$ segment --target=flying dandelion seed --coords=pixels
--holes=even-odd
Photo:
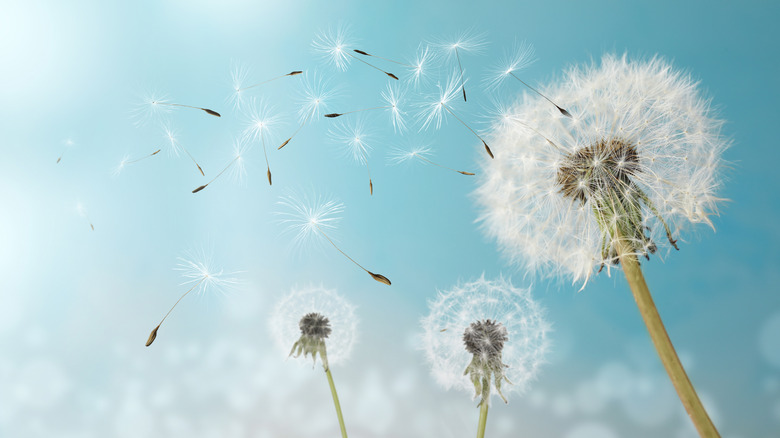
[[[131,160],[129,155],[125,155],[117,166],[114,168],[112,173],[115,177],[119,175],[128,165],[136,163],[156,155],[162,150],[157,148],[157,150],[140,158],[134,159]]]
[[[391,116],[391,121],[395,132],[403,132],[406,128],[404,118],[405,112],[400,107],[401,102],[404,98],[404,94],[396,84],[388,84],[387,89],[381,92],[381,98],[387,104],[383,106],[373,107],[339,113],[332,113],[324,114],[324,118],[335,118],[354,113],[358,113],[367,111],[382,110],[388,110]]]
[[[522,393],[537,376],[549,348],[548,334],[551,328],[544,317],[544,311],[532,298],[530,289],[515,288],[507,279],[486,280],[484,275],[475,281],[458,285],[449,291],[439,292],[436,298],[429,303],[430,313],[422,321],[422,346],[433,376],[438,383],[448,390],[452,388],[465,391],[479,399],[480,417],[478,438],[484,436],[487,412],[492,394],[497,394],[507,404],[506,394],[513,392]]]
[[[267,168],[267,176],[269,185],[272,185],[272,175],[268,158],[266,146],[267,137],[271,134],[280,121],[280,117],[276,114],[276,110],[262,101],[257,103],[254,99],[249,112],[249,118],[243,134],[245,139],[253,141],[259,141],[263,147],[263,151]]]
[[[270,329],[281,351],[285,352],[292,344],[292,349],[287,356],[299,357],[302,353],[305,359],[310,354],[314,365],[319,355],[329,383],[343,438],[347,435],[340,404],[330,369],[330,365],[340,363],[346,360],[350,354],[357,336],[357,319],[355,315],[355,306],[334,291],[322,287],[311,286],[301,289],[296,289],[282,298],[275,308],[270,320]]]
[[[432,155],[432,151],[428,146],[416,145],[408,149],[394,148],[389,152],[389,157],[391,164],[400,164],[411,161],[418,161],[429,164],[464,175],[472,176],[476,173],[457,170],[440,164],[431,160],[429,157]]]
[[[321,54],[322,58],[331,63],[340,71],[346,71],[352,59],[354,59],[366,65],[383,73],[392,79],[399,80],[397,76],[374,65],[356,56],[350,47],[354,43],[350,40],[349,29],[344,26],[339,26],[318,34],[312,43],[314,49]],[[366,52],[360,51],[354,51],[365,56],[370,56]]]
[[[143,124],[147,120],[155,117],[163,113],[166,113],[175,108],[187,108],[199,110],[216,117],[222,117],[219,113],[213,110],[206,108],[176,103],[171,102],[167,95],[152,92],[143,95],[141,104],[136,108],[135,112],[137,124]]]
[[[533,46],[524,42],[521,43],[516,44],[512,51],[505,54],[504,58],[487,79],[486,82],[488,89],[496,90],[506,78],[511,76],[536,94],[543,98],[556,107],[561,114],[567,117],[571,117],[570,113],[533,87],[528,84],[515,74],[535,62]]]
[[[313,119],[319,118],[321,112],[326,110],[329,101],[337,94],[337,90],[331,86],[329,82],[321,77],[314,71],[310,77],[304,76],[303,87],[300,98],[300,107],[298,112],[300,121],[298,128],[294,131],[292,135],[283,142],[277,149],[281,149],[289,143],[300,131],[303,127]]]
[[[235,108],[240,109],[247,90],[281,79],[287,77],[296,76],[302,74],[303,70],[296,70],[249,85],[243,85],[246,81],[249,74],[249,69],[243,65],[235,64],[231,70],[231,76],[233,91],[229,99]]]
[[[450,106],[450,102],[457,96],[458,88],[462,82],[457,75],[451,75],[445,87],[438,83],[439,94],[431,97],[428,102],[423,103],[421,110],[417,116],[424,120],[420,130],[422,130],[434,125],[436,129],[440,128],[443,118],[443,114],[445,111],[453,117],[464,126],[482,142],[486,151],[491,158],[495,158],[486,141],[473,129],[460,118],[456,114]]]
[[[461,60],[461,54],[466,53],[477,54],[482,52],[487,44],[485,34],[476,32],[474,29],[468,29],[452,39],[445,41],[441,41],[435,44],[446,53],[450,60],[457,61],[457,65],[459,73],[460,86],[464,100],[467,101],[465,87],[464,71]]]
[[[87,211],[85,207],[81,202],[77,202],[76,208],[79,215],[87,221],[92,231],[96,230],[93,224],[88,215]]]
[[[334,142],[342,145],[345,152],[355,162],[365,165],[368,175],[370,194],[373,195],[373,184],[370,170],[368,162],[368,155],[371,149],[369,143],[371,136],[365,129],[362,121],[358,120],[350,124],[345,123],[337,124],[335,128],[329,131],[329,135]]]
[[[722,153],[730,143],[721,133],[722,121],[714,118],[709,99],[701,98],[695,80],[658,58],[642,61],[629,60],[626,56],[605,55],[599,65],[570,68],[561,83],[545,87],[545,93],[558,101],[570,102],[571,118],[560,118],[544,99],[525,95],[509,112],[512,116],[493,125],[493,137],[507,158],[484,164],[484,175],[475,194],[482,211],[480,220],[486,233],[497,240],[504,253],[528,270],[560,275],[585,283],[605,266],[620,263],[653,341],[686,409],[702,436],[718,436],[682,367],[660,319],[638,265],[637,257],[655,253],[665,240],[668,248],[676,248],[682,229],[689,224],[704,223],[712,227],[710,216],[717,213],[718,198],[715,193],[721,186]]]
[[[251,148],[251,144],[240,139],[235,141],[234,140],[233,153],[233,159],[211,180],[207,183],[196,188],[192,192],[193,194],[201,191],[207,187],[227,171],[230,170],[233,180],[244,181],[246,177],[245,160],[245,155]],[[270,168],[269,170],[269,183],[270,181]]]
[[[411,63],[412,67],[412,83],[415,88],[419,86],[426,78],[431,64],[433,62],[434,54],[430,49],[428,45],[423,46],[421,45],[418,49],[415,58]]]
[[[212,255],[204,250],[197,252],[188,252],[183,257],[178,257],[178,263],[173,270],[180,271],[184,281],[180,284],[183,286],[190,286],[188,290],[184,292],[165,315],[157,326],[151,332],[146,343],[147,347],[151,345],[155,340],[161,326],[181,300],[193,291],[197,294],[204,294],[210,290],[224,294],[226,290],[234,287],[238,284],[238,280],[233,276],[239,272],[226,273],[222,268],[215,265]]]
[[[201,175],[206,176],[201,167],[192,155],[178,140],[178,132],[167,122],[162,125],[164,133],[164,137],[167,141],[169,147],[168,151],[169,155],[174,155],[178,157],[180,151],[184,151],[186,154],[196,166]]]
[[[59,157],[57,158],[56,163],[59,164],[67,150],[75,145],[75,142],[71,139],[70,138],[63,141],[63,149]]]
[[[279,222],[285,226],[285,231],[294,235],[292,244],[296,247],[301,248],[307,244],[324,239],[349,260],[377,281],[387,285],[391,284],[390,280],[385,276],[371,272],[358,263],[338,247],[329,235],[332,231],[336,231],[336,226],[340,219],[339,215],[344,212],[344,204],[328,198],[289,195],[280,198],[277,204],[282,207],[282,211],[275,213],[281,217]]]

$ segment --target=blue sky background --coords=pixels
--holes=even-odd
[[[374,106],[389,79],[355,61],[344,73],[323,62],[310,48],[316,34],[343,23],[349,26],[362,49],[404,60],[411,58],[420,43],[451,37],[471,27],[487,34],[488,48],[480,55],[465,55],[469,101],[453,104],[476,129],[487,130],[491,95],[480,85],[486,71],[516,39],[534,44],[538,59],[522,76],[534,85],[557,79],[563,69],[614,51],[636,57],[659,55],[701,80],[701,90],[712,99],[734,144],[726,153],[724,204],[714,232],[702,227],[675,252],[643,264],[657,306],[695,384],[724,437],[771,437],[780,429],[780,246],[776,134],[780,33],[776,29],[780,6],[766,2],[649,2],[641,4],[612,2],[284,2],[274,5],[245,1],[96,2],[5,2],[0,20],[0,179],[0,279],[0,437],[164,436],[243,437],[336,435],[338,429],[324,375],[276,348],[266,323],[276,301],[297,285],[320,284],[337,290],[358,306],[360,339],[349,362],[333,369],[349,431],[356,437],[473,436],[478,413],[468,396],[436,387],[416,346],[420,318],[437,290],[477,277],[511,276],[520,287],[533,280],[507,263],[477,228],[472,192],[476,180],[426,165],[390,166],[387,151],[417,137],[429,142],[439,163],[472,171],[485,156],[480,143],[452,119],[439,129],[395,135],[385,114],[365,114],[366,126],[373,131],[372,170],[375,194],[369,198],[364,168],[348,160],[328,136],[328,119],[310,124],[282,151],[268,148],[275,184],[267,186],[261,147],[249,151],[245,185],[223,178],[196,196],[189,191],[206,181],[186,157],[161,154],[128,167],[116,178],[110,174],[125,154],[138,158],[165,145],[159,123],[136,126],[131,113],[145,90],[157,90],[182,103],[220,110],[220,119],[181,109],[168,114],[171,125],[210,178],[230,160],[233,140],[243,130],[242,115],[229,105],[231,62],[246,64],[257,81],[298,69],[326,76],[341,91],[329,108],[338,111]],[[491,410],[487,436],[613,437],[695,436],[655,354],[624,278],[600,276],[582,292],[565,282],[532,281],[553,325],[554,353],[531,391]],[[279,197],[291,189],[335,196],[347,206],[337,233],[341,247],[367,267],[393,279],[392,288],[376,283],[329,247],[295,253],[274,214]],[[213,293],[182,301],[150,349],[143,346],[149,331],[184,290],[175,265],[184,252],[206,247],[227,271],[240,271],[241,286],[224,297]],[[255,94],[279,109],[279,140],[296,128],[298,77],[265,85]],[[506,85],[504,98],[511,99],[524,90]],[[78,202],[87,210],[89,221],[77,213]]]

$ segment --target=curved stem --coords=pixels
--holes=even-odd
[[[618,236],[618,251],[620,262],[640,312],[659,356],[673,384],[684,407],[701,437],[721,437],[708,415],[686,373],[668,335],[652,298],[638,262],[637,258],[623,241],[622,237]]]
[[[329,367],[324,367],[326,375],[328,380],[334,403],[339,422],[342,438],[347,438],[347,434],[345,424],[343,418],[339,400],[333,379]],[[322,357],[326,357],[325,350],[321,352]],[[327,359],[322,362],[326,363]]]
[[[477,438],[484,438],[486,426],[488,411],[488,405],[487,400],[483,400],[480,407],[480,414],[477,434]]]

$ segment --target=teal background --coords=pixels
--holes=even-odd
[[[675,252],[643,264],[657,306],[694,382],[724,437],[773,437],[780,431],[780,242],[776,170],[780,157],[776,137],[780,36],[776,28],[780,8],[772,2],[360,2],[354,1],[261,3],[249,1],[71,2],[4,1],[0,18],[0,280],[0,437],[173,436],[335,436],[339,431],[324,376],[274,346],[266,322],[276,300],[297,285],[320,284],[336,289],[358,306],[360,339],[349,362],[333,369],[349,431],[356,437],[473,436],[478,414],[468,396],[436,387],[416,346],[420,319],[435,291],[480,276],[510,275],[518,286],[533,286],[553,325],[554,353],[531,391],[491,410],[487,436],[612,437],[695,436],[659,362],[622,276],[600,276],[583,291],[565,281],[543,281],[508,265],[475,226],[474,179],[424,165],[390,166],[387,151],[417,136],[429,141],[440,163],[472,171],[485,156],[478,141],[452,119],[439,130],[395,136],[385,114],[365,114],[375,140],[370,158],[375,195],[368,197],[364,168],[348,160],[327,136],[328,120],[317,120],[281,151],[268,148],[275,184],[267,186],[261,148],[249,152],[245,186],[223,178],[196,196],[189,191],[205,182],[185,156],[162,154],[130,166],[116,179],[110,173],[126,153],[136,158],[163,146],[162,130],[154,123],[136,127],[131,113],[145,89],[162,91],[174,101],[220,110],[220,120],[195,111],[176,110],[168,117],[209,178],[230,160],[233,140],[243,128],[240,114],[229,105],[231,61],[246,63],[257,81],[298,69],[327,76],[341,91],[329,108],[336,111],[374,106],[388,79],[355,61],[343,74],[323,62],[310,48],[316,34],[340,23],[348,25],[362,49],[400,59],[412,58],[419,43],[449,37],[471,27],[486,32],[489,45],[482,55],[464,55],[470,102],[452,104],[477,129],[488,129],[490,96],[480,84],[485,72],[517,38],[534,44],[538,59],[522,76],[534,85],[557,79],[564,68],[614,52],[641,58],[658,54],[699,79],[735,144],[726,152],[724,202],[713,232],[702,227]],[[375,282],[327,246],[295,254],[275,215],[277,198],[291,190],[330,194],[347,206],[337,233],[341,247],[365,266],[394,280],[391,288]],[[142,346],[149,332],[183,291],[175,264],[186,250],[210,247],[217,263],[243,280],[233,292],[184,299],[149,349]],[[265,85],[254,94],[277,107],[283,119],[279,139],[296,128],[298,77]],[[84,204],[95,230],[77,213],[77,202]],[[524,90],[509,84],[501,89],[511,98]],[[75,142],[56,165],[67,138]],[[417,110],[407,103],[409,123]]]

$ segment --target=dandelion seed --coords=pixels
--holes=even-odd
[[[93,224],[88,215],[87,211],[85,207],[81,202],[77,202],[76,208],[79,215],[80,216],[84,218],[88,223],[92,231],[96,230]]]
[[[368,155],[371,148],[369,142],[371,135],[365,131],[362,121],[359,120],[351,124],[339,124],[333,129],[329,131],[330,136],[333,141],[344,146],[344,151],[357,163],[365,165],[367,170],[370,189],[370,194],[373,195],[373,186],[370,169],[368,163]]]
[[[170,102],[166,95],[150,93],[143,96],[142,103],[136,112],[142,122],[161,113],[167,112],[171,109],[176,108],[187,108],[199,110],[216,117],[222,117],[219,113],[213,110],[207,108]]]
[[[302,74],[303,70],[295,70],[288,73],[277,76],[249,85],[243,85],[246,81],[249,71],[245,66],[236,63],[231,70],[231,76],[233,87],[233,92],[229,99],[233,104],[235,108],[240,109],[246,91],[259,86],[287,77],[296,76]]]
[[[178,157],[180,150],[183,150],[186,154],[197,167],[202,176],[206,176],[201,167],[189,151],[179,142],[178,137],[178,133],[173,129],[169,123],[165,123],[161,126],[164,131],[164,137],[167,141],[170,147],[168,150],[170,155],[174,155]]]
[[[377,110],[389,110],[391,117],[391,121],[395,132],[402,132],[407,128],[403,119],[405,112],[399,107],[404,97],[404,93],[394,84],[388,84],[386,90],[382,91],[381,96],[384,101],[387,105],[367,108],[340,113],[335,113],[323,114],[327,118],[335,118],[354,113]]]
[[[281,198],[277,204],[282,207],[282,211],[276,213],[281,217],[280,223],[286,226],[285,231],[294,235],[293,244],[297,247],[301,247],[310,242],[319,241],[322,237],[351,262],[367,273],[375,280],[387,285],[392,284],[385,276],[371,272],[358,263],[338,247],[329,235],[330,231],[335,231],[337,223],[340,219],[339,215],[344,212],[344,205],[332,199],[321,197],[312,197],[288,195]]]
[[[352,59],[354,59],[366,65],[383,73],[389,77],[398,80],[397,76],[378,67],[354,55],[353,50],[349,47],[353,44],[350,40],[349,31],[346,26],[340,26],[318,34],[312,44],[315,50],[320,53],[325,60],[333,64],[341,71],[345,71]],[[354,51],[365,56],[371,56],[365,52],[357,50]]]
[[[62,152],[58,158],[57,157],[56,163],[59,164],[64,155],[67,150],[73,146],[74,146],[75,142],[71,139],[70,138],[63,141],[63,148]]]
[[[485,34],[481,33],[477,33],[474,29],[468,29],[449,41],[442,41],[436,44],[436,45],[447,54],[450,59],[457,61],[457,65],[459,73],[460,86],[464,100],[467,101],[465,87],[464,71],[461,60],[461,53],[470,53],[475,54],[483,51],[487,44],[485,40]]]
[[[258,103],[254,101],[249,112],[249,120],[244,131],[244,138],[256,141],[260,141],[263,147],[263,151],[267,167],[267,176],[269,185],[272,185],[272,176],[266,148],[266,139],[279,122],[280,118],[277,114],[273,114],[277,111],[263,102]]]
[[[198,252],[188,252],[183,257],[179,257],[175,270],[180,271],[184,281],[180,284],[184,286],[191,285],[189,289],[185,292],[179,298],[165,315],[160,322],[151,332],[146,343],[147,348],[153,343],[162,324],[182,299],[193,291],[197,294],[203,294],[210,290],[222,293],[227,289],[234,287],[239,282],[232,276],[238,272],[229,273],[225,273],[223,269],[214,264],[212,255],[204,250]]]
[[[192,191],[193,194],[201,191],[207,187],[227,171],[230,170],[233,178],[239,181],[243,181],[246,177],[245,160],[245,155],[251,148],[251,144],[248,143],[241,140],[237,140],[234,142],[233,153],[233,159],[211,180],[207,183],[198,187]],[[270,168],[269,170],[269,184],[270,182]]]
[[[508,402],[505,394],[525,391],[531,381],[535,380],[549,348],[548,334],[551,326],[545,321],[543,309],[532,299],[530,290],[516,288],[504,278],[488,281],[484,275],[475,281],[458,285],[449,291],[441,292],[429,303],[430,313],[422,321],[422,346],[433,376],[438,383],[448,390],[452,388],[465,391],[480,399],[480,437],[484,435],[487,410],[492,394],[498,394],[504,402]]]
[[[357,320],[354,306],[336,292],[322,287],[310,286],[305,288],[294,290],[283,298],[276,306],[270,321],[270,328],[281,350],[286,352],[291,344],[292,349],[287,356],[299,357],[302,353],[305,359],[310,354],[315,365],[318,354],[329,383],[343,438],[347,435],[339,400],[333,380],[330,365],[340,363],[347,359],[355,342],[357,331]]]
[[[304,78],[303,90],[300,99],[299,117],[300,123],[298,127],[277,149],[281,149],[289,143],[310,120],[318,118],[321,112],[326,110],[328,103],[336,94],[337,90],[331,87],[330,83],[314,72],[310,78]]]
[[[489,89],[496,89],[507,77],[511,76],[532,91],[543,98],[558,109],[561,114],[570,118],[572,117],[570,113],[533,87],[528,84],[515,74],[522,70],[535,61],[534,57],[534,50],[532,46],[523,42],[516,46],[513,51],[507,54],[502,62],[488,79],[487,84]]]
[[[700,96],[694,81],[662,60],[631,61],[625,56],[605,55],[600,65],[571,68],[562,83],[550,86],[544,91],[556,100],[571,102],[572,118],[561,119],[551,112],[546,100],[526,96],[512,108],[510,119],[495,124],[493,136],[508,158],[485,164],[484,175],[476,194],[483,210],[480,219],[487,234],[497,239],[504,252],[527,269],[566,276],[584,283],[605,266],[620,263],[657,349],[687,411],[702,436],[718,435],[675,354],[640,271],[637,258],[655,253],[664,240],[675,250],[683,226],[689,223],[711,223],[709,216],[717,213],[720,157],[730,142],[721,135],[722,121],[714,118],[708,101]]]
[[[393,148],[390,152],[389,157],[392,164],[400,164],[405,162],[418,160],[424,163],[431,164],[438,167],[465,175],[473,176],[475,173],[457,170],[440,164],[433,161],[429,158],[433,151],[427,146],[418,145],[412,147],[409,149]]]
[[[437,96],[433,96],[428,102],[424,103],[418,116],[424,119],[421,129],[426,129],[434,124],[436,129],[440,129],[444,111],[448,113],[464,126],[482,142],[486,151],[491,158],[495,158],[486,141],[473,129],[460,118],[456,114],[450,106],[450,102],[456,97],[459,84],[463,82],[455,75],[451,75],[445,87],[438,83],[439,93]]]
[[[135,159],[131,160],[129,155],[125,155],[120,162],[114,169],[112,173],[115,177],[119,175],[128,165],[133,164],[153,156],[157,155],[162,149],[157,149],[157,150],[140,158]]]
[[[425,78],[429,68],[429,64],[433,61],[433,53],[427,45],[423,46],[421,45],[418,49],[415,58],[412,62],[412,82],[414,87],[418,87]]]

